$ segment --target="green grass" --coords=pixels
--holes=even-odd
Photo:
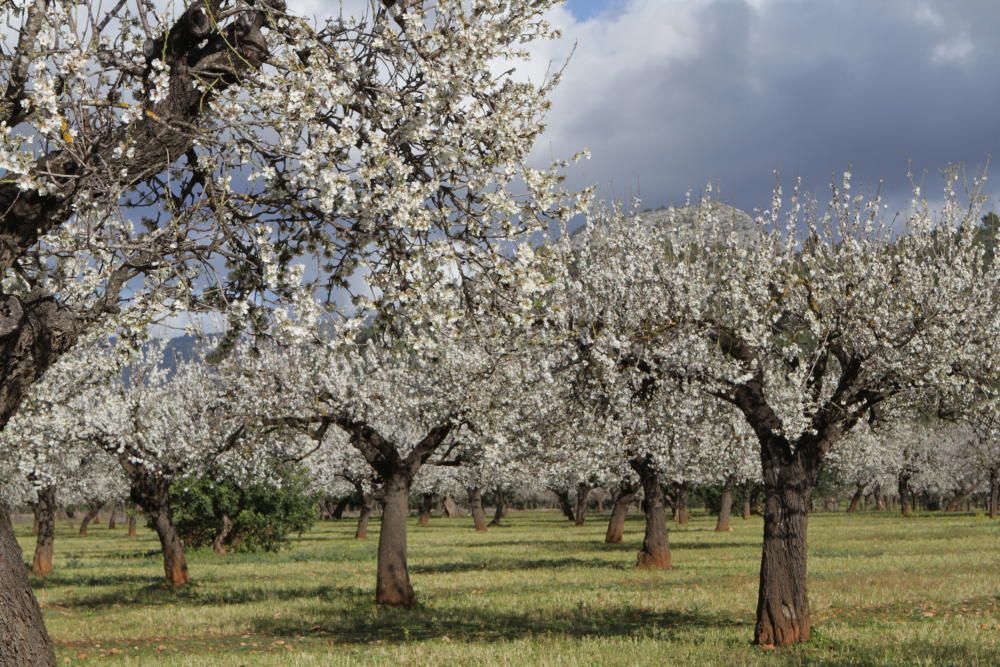
[[[137,541],[95,525],[89,538],[77,538],[67,524],[59,527],[54,575],[33,581],[62,664],[205,665],[481,665],[812,665],[1000,665],[1000,522],[977,516],[926,516],[905,520],[893,515],[815,514],[810,520],[810,586],[814,634],[809,645],[766,652],[751,646],[761,531],[760,519],[735,520],[733,533],[716,534],[710,517],[696,517],[686,528],[670,530],[674,570],[658,572],[638,571],[632,567],[643,529],[640,517],[630,519],[623,545],[603,545],[604,517],[592,516],[584,527],[574,527],[554,513],[513,513],[507,526],[476,534],[469,519],[434,519],[428,528],[410,527],[410,571],[421,606],[411,611],[378,609],[372,604],[377,523],[366,542],[355,541],[351,521],[323,523],[282,553],[220,557],[206,551],[189,555],[193,586],[175,593],[160,586],[161,562],[155,537],[144,531]],[[33,544],[24,525],[18,529],[26,550]]]

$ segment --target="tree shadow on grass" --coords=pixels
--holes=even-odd
[[[460,561],[427,565],[412,565],[408,568],[412,574],[437,574],[495,570],[500,571],[571,568],[624,569],[631,569],[634,564],[630,563],[626,564],[600,559],[561,558],[557,559],[528,559],[492,559],[481,561]]]
[[[68,571],[64,572],[58,571],[45,577],[31,577],[32,589],[39,590],[63,587],[79,587],[84,588],[110,586],[121,586],[139,584],[148,584],[156,578],[138,573],[129,573],[98,575],[94,574],[90,575]]]
[[[323,585],[280,588],[251,587],[243,588],[202,588],[195,582],[183,588],[172,590],[158,582],[144,587],[114,590],[91,595],[82,595],[56,602],[55,606],[95,610],[127,605],[148,606],[212,606],[246,604],[268,601],[287,601],[301,599],[335,600],[340,604],[363,605],[372,596],[368,588],[342,587]]]
[[[326,637],[336,642],[361,644],[376,641],[393,643],[446,637],[454,641],[490,642],[536,636],[558,635],[577,638],[624,636],[648,636],[654,629],[659,636],[675,631],[682,632],[695,628],[719,628],[745,625],[749,631],[749,624],[716,614],[675,610],[655,611],[627,607],[591,609],[583,608],[550,610],[520,613],[495,612],[465,607],[420,607],[411,610],[379,609],[367,605],[346,609],[332,609],[324,605],[318,605],[297,618],[258,618],[253,621],[254,633],[277,637],[296,636]]]

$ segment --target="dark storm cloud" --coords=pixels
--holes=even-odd
[[[560,59],[577,40],[577,51],[555,96],[548,130],[537,155],[562,155],[587,145],[594,157],[574,170],[573,185],[597,183],[605,196],[628,198],[640,187],[646,205],[682,202],[686,190],[700,191],[709,180],[720,185],[725,200],[747,209],[767,205],[777,169],[786,188],[800,175],[808,188],[823,195],[832,175],[851,167],[857,189],[870,189],[885,178],[884,191],[893,204],[909,201],[908,162],[917,178],[929,171],[925,192],[933,198],[940,187],[939,169],[961,162],[973,173],[998,151],[1000,136],[1000,3],[946,0],[931,2],[881,0],[710,2],[635,0],[618,11],[580,22],[567,12],[556,13],[566,38],[536,54],[540,60]]]

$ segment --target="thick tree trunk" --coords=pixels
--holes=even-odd
[[[110,514],[108,524],[108,529],[112,530],[116,529],[117,525],[116,521],[117,517],[118,503],[112,503],[110,507]]]
[[[127,536],[130,538],[137,538],[138,535],[137,530],[137,519],[134,511],[131,511],[128,513],[127,522],[128,531]]]
[[[642,506],[645,517],[645,532],[642,548],[637,555],[637,568],[661,569],[671,567],[664,494],[660,483],[659,476],[649,456],[641,458],[633,459],[630,463],[639,476],[644,495]]]
[[[37,492],[36,514],[38,525],[38,531],[31,571],[34,576],[46,576],[53,571],[53,561],[55,522],[56,496],[54,487],[47,487]]]
[[[163,555],[165,576],[165,583],[172,588],[182,587],[189,583],[189,575],[182,541],[172,521],[168,507],[164,505],[155,512],[154,519],[154,526],[160,541]]]
[[[501,491],[497,491],[495,495],[495,500],[496,504],[493,518],[490,522],[489,526],[500,526],[502,519],[507,516],[509,509],[509,502],[507,494]]]
[[[1000,513],[1000,468],[994,468],[990,470],[990,486],[989,505],[988,509],[990,519],[996,519]]]
[[[575,517],[572,504],[570,501],[568,489],[562,488],[560,489],[551,489],[556,496],[559,507],[561,511],[568,520],[575,522]]]
[[[622,484],[616,494],[615,499],[605,537],[605,543],[612,544],[621,543],[623,537],[625,524],[630,506],[636,497],[636,489],[630,484]]]
[[[414,606],[416,601],[409,577],[407,562],[407,528],[406,524],[409,512],[408,499],[410,488],[410,480],[401,472],[389,476],[385,483],[384,490],[385,496],[378,550],[376,593],[376,603],[380,605],[409,608]]]
[[[31,590],[21,551],[17,541],[7,508],[0,502],[0,665],[13,667],[23,665],[51,666],[56,664],[51,642],[46,631],[40,608]]]
[[[749,520],[751,513],[751,491],[752,483],[748,481],[745,484],[743,488],[742,499],[742,520]]]
[[[689,519],[688,505],[687,503],[689,490],[687,483],[681,483],[676,486],[675,503],[675,517],[678,525],[686,525]]]
[[[765,486],[764,536],[754,643],[765,646],[778,646],[808,641],[810,633],[810,614],[806,583],[807,557],[806,529],[809,503],[811,498],[811,484],[798,459],[784,460],[767,460],[767,453],[763,457]]]
[[[447,518],[455,518],[460,516],[460,510],[452,497],[446,496],[442,502],[442,510]]]
[[[370,517],[374,510],[375,500],[372,494],[363,494],[362,501],[355,537],[357,539],[366,539]]]
[[[467,490],[470,509],[476,532],[482,532],[487,530],[487,525],[485,512],[482,502],[482,495],[479,488],[471,488]]]
[[[858,483],[854,493],[848,506],[846,512],[851,513],[856,512],[863,497],[866,485],[862,483]]]
[[[333,520],[343,520],[343,515],[350,501],[350,496],[347,496],[340,499],[330,513],[330,518]]]
[[[433,508],[434,494],[432,493],[424,493],[422,495],[418,521],[418,526],[424,527],[428,525],[431,517],[431,512]]]
[[[96,519],[100,510],[100,505],[90,505],[87,510],[82,520],[78,533],[79,537],[87,537],[90,523]]]
[[[574,520],[575,525],[579,526],[584,525],[587,512],[589,495],[592,487],[584,482],[577,485],[577,493]]]
[[[720,509],[715,530],[717,532],[727,532],[731,530],[730,521],[733,499],[734,480],[730,477],[724,485],[720,501]]]

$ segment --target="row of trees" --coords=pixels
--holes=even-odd
[[[3,59],[0,150],[0,255],[4,270],[0,324],[0,419],[5,457],[23,462],[36,489],[56,485],[59,469],[106,457],[123,470],[130,499],[142,508],[162,541],[166,581],[183,586],[189,576],[170,496],[181,480],[222,468],[239,484],[268,481],[275,462],[303,462],[319,484],[341,478],[382,505],[375,600],[406,607],[415,602],[406,562],[408,498],[435,467],[462,469],[470,500],[498,470],[530,476],[574,467],[576,488],[613,484],[624,499],[641,487],[646,526],[639,566],[669,567],[665,485],[682,499],[688,484],[710,476],[726,488],[755,477],[764,485],[764,541],[755,640],[764,646],[805,641],[811,631],[806,586],[806,521],[813,489],[833,453],[862,447],[851,435],[864,422],[879,430],[932,417],[971,423],[996,412],[998,274],[980,225],[980,183],[962,200],[949,174],[942,209],[934,214],[918,194],[905,220],[885,219],[881,199],[854,196],[847,174],[825,208],[796,191],[753,220],[712,202],[650,214],[591,208],[588,195],[561,191],[562,162],[540,170],[526,165],[557,75],[531,85],[496,65],[517,66],[525,42],[548,36],[547,1],[439,0],[432,5],[382,0],[366,16],[315,22],[292,15],[281,1],[195,0],[176,16],[157,15],[142,1],[81,13],[74,2],[35,0],[0,9],[19,34]],[[4,507],[0,511],[0,644],[13,664],[52,664],[54,657]],[[170,326],[211,311],[227,322],[204,359],[163,367],[158,347],[142,343],[154,323]],[[568,222],[584,213],[584,232],[571,237]]]

